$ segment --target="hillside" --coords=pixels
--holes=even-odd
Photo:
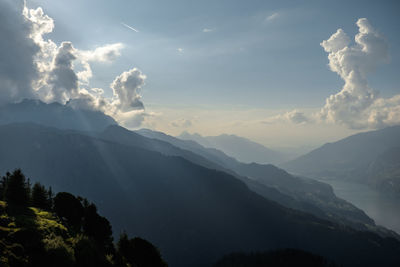
[[[167,265],[162,259],[160,253],[151,243],[138,237],[130,239],[123,233],[116,244],[113,243],[111,226],[107,219],[98,214],[96,205],[83,198],[74,196],[65,192],[61,192],[54,196],[51,191],[37,183],[32,187],[20,170],[15,170],[12,174],[8,173],[2,179],[0,185],[0,198],[7,201],[0,201],[0,266],[9,267],[62,266],[69,267],[90,266],[117,267],[140,266],[167,267]]]
[[[299,250],[291,249],[283,249],[281,250],[252,253],[244,254],[246,253],[234,253],[226,256],[217,262],[213,267],[256,267],[275,266],[284,267],[297,266],[320,267],[334,267],[338,265],[320,256],[314,254]]]
[[[385,229],[377,228],[372,220],[361,210],[349,203],[336,197],[331,187],[327,184],[310,179],[293,176],[282,170],[272,165],[266,165],[253,163],[251,164],[242,163],[218,150],[211,148],[206,148],[191,140],[183,140],[158,132],[143,129],[136,132],[142,135],[153,138],[153,142],[160,144],[160,140],[168,143],[182,149],[181,151],[190,151],[202,157],[203,161],[196,161],[194,157],[189,157],[179,151],[173,152],[153,146],[147,148],[153,150],[170,155],[176,155],[181,156],[199,165],[207,167],[212,165],[203,165],[204,159],[208,160],[215,163],[213,168],[218,170],[227,171],[247,184],[250,189],[267,198],[275,201],[286,207],[310,213],[321,218],[341,223],[364,230],[376,230],[385,235],[389,233]],[[107,129],[101,136],[109,140],[127,145],[137,146],[138,142],[137,136],[133,133],[122,128],[113,126]],[[139,142],[143,144],[146,142]]]
[[[358,231],[320,219],[307,214],[288,209],[249,190],[245,184],[229,174],[196,165],[180,157],[165,156],[159,153],[115,143],[88,136],[35,125],[19,125],[0,126],[0,140],[8,140],[0,143],[0,152],[1,172],[5,172],[7,168],[21,167],[33,181],[39,180],[46,185],[52,185],[55,191],[67,191],[84,196],[98,204],[99,211],[109,218],[116,234],[125,228],[129,235],[143,237],[159,247],[170,266],[208,266],[224,255],[236,251],[256,251],[288,247],[298,248],[316,253],[348,266],[374,266],[378,265],[395,266],[400,262],[400,243],[393,238],[383,238],[373,233]]]
[[[362,133],[351,136],[333,143],[328,143],[317,149],[292,161],[282,165],[283,168],[291,172],[311,177],[335,179],[343,179],[366,183],[392,193],[397,191],[399,186],[397,177],[392,178],[388,177],[389,173],[383,175],[371,174],[372,168],[377,168],[373,166],[377,160],[383,164],[382,160],[390,164],[397,158],[395,153],[390,151],[395,148],[400,146],[400,126],[395,126],[380,130]],[[384,182],[389,179],[392,182]],[[376,177],[372,179],[371,175]]]

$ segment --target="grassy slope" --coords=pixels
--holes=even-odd
[[[55,243],[66,242],[72,242],[67,229],[52,213],[32,207],[27,208],[15,207],[9,207],[6,202],[0,200],[0,266],[12,266],[13,261],[22,262],[27,262],[25,250],[29,246],[35,246],[34,242],[21,242],[32,238],[31,233],[37,233],[36,241],[41,241],[44,245],[45,248],[49,248],[54,247]],[[25,247],[21,244],[24,243]]]

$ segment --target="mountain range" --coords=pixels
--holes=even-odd
[[[289,155],[270,149],[260,144],[245,138],[234,135],[223,134],[216,136],[206,136],[204,137],[197,133],[191,134],[185,131],[177,137],[184,140],[192,140],[205,147],[210,148],[214,148],[218,150],[222,151],[228,155],[235,158],[240,161],[246,163],[273,164],[278,164],[286,161],[290,158]]]
[[[373,221],[351,204],[337,198],[328,185],[308,179],[296,177],[272,165],[250,164],[241,163],[219,151],[205,148],[195,143],[164,136],[169,142],[144,136],[115,125],[110,125],[99,131],[73,128],[63,129],[41,125],[34,123],[19,123],[0,125],[0,172],[3,173],[14,168],[22,168],[27,176],[46,185],[51,185],[55,191],[66,191],[83,196],[96,203],[102,214],[109,218],[116,234],[126,229],[129,235],[143,237],[158,246],[171,266],[209,266],[224,255],[237,251],[249,252],[291,247],[316,253],[346,266],[396,266],[400,261],[400,243],[396,235],[386,230],[375,227]],[[57,118],[61,124],[63,116]]]
[[[396,196],[400,196],[400,162],[399,158],[400,138],[400,126],[392,126],[384,129],[368,132],[353,135],[333,143],[328,143],[296,159],[281,165],[284,169],[297,174],[317,178],[349,180],[367,184]]]
[[[336,197],[331,187],[327,184],[310,179],[297,177],[289,174],[283,170],[271,165],[265,165],[253,163],[249,164],[242,163],[233,158],[226,155],[222,152],[212,148],[206,148],[191,140],[182,140],[165,134],[161,132],[157,132],[146,129],[142,129],[135,132],[150,138],[159,143],[163,141],[169,145],[171,144],[182,149],[173,153],[169,150],[158,148],[158,151],[170,155],[177,155],[182,156],[197,164],[207,167],[211,167],[231,174],[244,182],[252,190],[267,198],[275,201],[286,207],[310,213],[321,218],[338,222],[363,230],[368,229],[374,229],[386,235],[388,233],[384,229],[377,227],[371,219],[362,211],[345,201]],[[120,128],[113,127],[114,131],[113,137],[111,137],[111,131],[108,130],[108,138],[117,142],[122,142],[125,144],[132,144],[137,137],[133,136],[131,132]],[[201,161],[197,160],[182,153],[182,151],[190,151],[203,157]],[[207,159],[208,164],[204,165],[204,159]],[[215,164],[213,166],[209,165],[211,161]]]

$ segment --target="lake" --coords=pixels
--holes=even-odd
[[[400,234],[400,198],[395,199],[385,195],[365,185],[346,181],[330,180],[319,180],[329,184],[333,187],[334,191],[337,196],[350,202],[362,210],[375,221],[375,223],[395,231]]]

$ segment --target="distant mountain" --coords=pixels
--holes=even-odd
[[[29,122],[62,129],[68,129],[84,131],[101,131],[111,125],[116,125],[117,123],[114,119],[106,115],[99,111],[81,110],[57,103],[47,104],[39,100],[26,99],[19,103],[5,105],[0,107],[0,125],[12,123],[22,123]]]
[[[156,142],[165,141],[183,150],[179,151],[190,151],[202,157],[202,162],[192,157],[190,158],[178,151],[171,153],[164,149],[155,150],[170,155],[181,156],[195,163],[209,168],[211,164],[203,165],[204,159],[208,160],[215,163],[212,168],[230,173],[247,184],[250,189],[271,200],[273,200],[287,207],[307,212],[319,217],[352,226],[358,229],[367,230],[374,229],[385,235],[388,234],[386,229],[377,228],[372,220],[362,211],[351,204],[335,196],[331,187],[327,184],[310,179],[296,177],[272,165],[253,164],[247,164],[239,162],[220,151],[212,148],[206,148],[191,140],[182,140],[165,134],[161,132],[152,131],[147,129],[142,129],[135,132],[152,139]],[[136,136],[120,127],[111,127],[106,130],[108,139],[128,145],[136,143]]]
[[[314,150],[309,153],[282,165],[283,168],[291,172],[311,177],[351,180],[364,183],[368,183],[373,186],[378,187],[390,192],[399,192],[398,188],[400,187],[397,171],[395,170],[398,163],[398,153],[396,148],[400,147],[400,126],[395,126],[380,130],[367,132],[354,135],[333,143],[326,144],[319,148]],[[385,168],[394,168],[394,170],[388,170],[380,169],[379,164]],[[390,176],[392,171],[394,176]]]
[[[400,196],[400,147],[394,147],[377,156],[377,158],[368,166],[367,173],[368,183],[373,185],[377,188],[383,191],[392,193],[395,195]]]
[[[214,148],[222,151],[228,155],[235,158],[240,161],[246,163],[274,164],[282,163],[287,160],[287,157],[281,153],[268,148],[262,145],[245,138],[234,135],[230,135],[224,134],[217,136],[208,136],[204,137],[196,133],[194,134],[190,134],[187,132],[183,132],[178,138],[185,140],[192,140],[205,147],[210,148]]]
[[[315,253],[336,261],[344,266],[397,266],[400,262],[400,242],[392,238],[383,238],[370,232],[359,231],[286,208],[249,190],[245,184],[230,174],[201,167],[181,157],[169,156],[137,147],[120,144],[95,137],[31,124],[0,125],[0,173],[20,166],[32,181],[38,180],[47,185],[52,185],[55,191],[68,191],[78,195],[86,196],[90,201],[96,202],[100,212],[110,219],[116,234],[125,228],[130,235],[143,237],[159,247],[170,266],[209,266],[224,255],[236,251],[262,251],[286,247],[298,248]]]

